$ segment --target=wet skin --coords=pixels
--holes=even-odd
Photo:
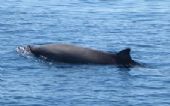
[[[130,48],[127,48],[117,53],[111,53],[102,51],[89,48],[78,46],[66,44],[45,44],[43,45],[29,45],[28,47],[32,54],[38,57],[42,56],[47,58],[48,59],[55,61],[67,63],[74,64],[93,64],[110,65],[117,65],[125,67],[131,67],[135,65],[140,64],[132,60],[132,59],[130,55]]]

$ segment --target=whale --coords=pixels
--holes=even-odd
[[[85,47],[80,46],[71,44],[42,44],[40,45],[27,45],[27,50],[36,57],[43,57],[48,60],[58,62],[72,64],[90,64],[109,65],[116,65],[120,67],[128,67],[126,68],[132,67],[138,65],[140,65],[141,64],[133,60],[130,54],[131,50],[130,48],[126,48],[120,51],[115,53],[111,52],[103,51],[91,48]]]

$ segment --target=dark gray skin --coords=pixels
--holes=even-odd
[[[114,53],[105,52],[88,48],[77,46],[65,44],[44,44],[46,45],[31,46],[29,45],[28,47],[32,54],[36,56],[36,57],[40,57],[42,56],[47,58],[47,59],[59,62],[69,63],[74,64],[95,64],[108,65],[112,65],[112,64],[121,66],[126,67],[131,67],[135,65],[140,64],[131,59],[130,52],[130,48],[125,49],[119,52],[114,54]]]

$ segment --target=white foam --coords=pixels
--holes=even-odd
[[[29,47],[20,46],[16,48],[16,51],[21,54],[24,55],[30,55],[31,53],[29,49],[27,48]]]

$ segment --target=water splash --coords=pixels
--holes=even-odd
[[[30,48],[29,50],[28,46],[18,46],[16,49],[16,51],[20,54],[24,56],[29,55],[31,55]]]

